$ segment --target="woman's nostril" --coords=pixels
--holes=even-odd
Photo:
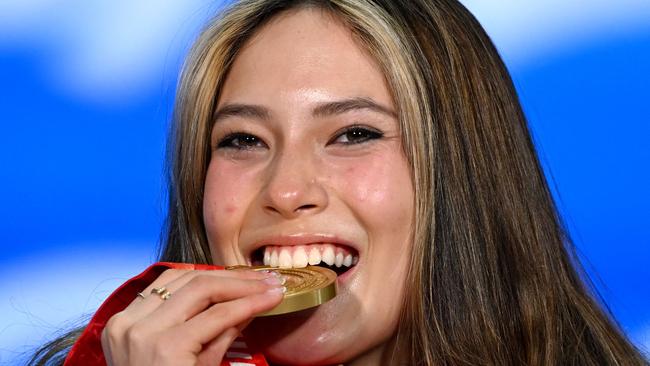
[[[294,216],[309,212],[317,212],[319,207],[322,205],[314,204],[303,204],[293,208],[289,207],[282,207],[278,206],[270,205],[265,206],[264,208],[271,213],[278,214],[289,217],[294,217]]]
[[[305,204],[307,205],[303,205],[297,208],[296,211],[307,210],[312,209],[317,207],[317,205],[313,204]]]

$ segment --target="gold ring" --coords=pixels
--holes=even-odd
[[[152,294],[156,294],[159,295],[162,300],[166,300],[170,298],[171,296],[171,292],[170,292],[163,286],[164,287],[157,288],[153,288],[151,291]]]
[[[170,292],[166,290],[161,294],[160,293],[160,297],[162,300],[166,300],[169,299],[171,296],[171,292]]]

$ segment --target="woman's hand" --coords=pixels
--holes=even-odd
[[[255,315],[271,309],[281,302],[284,290],[280,276],[273,272],[259,272],[244,270],[223,270],[207,271],[170,269],[165,271],[143,292],[145,298],[137,297],[126,309],[110,318],[102,334],[101,341],[104,354],[108,365],[113,366],[142,365],[218,365],[229,346]],[[165,287],[172,295],[166,300],[150,290]]]

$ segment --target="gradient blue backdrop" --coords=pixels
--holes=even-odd
[[[14,364],[35,345],[41,343],[68,322],[94,310],[109,292],[153,261],[165,208],[163,169],[164,146],[177,74],[192,37],[218,4],[205,0],[168,2],[115,0],[107,1],[3,0],[0,4],[0,158],[1,169],[0,240],[0,363]],[[633,340],[642,347],[650,348],[650,269],[649,169],[650,151],[650,4],[647,0],[545,1],[490,1],[469,0],[463,1],[484,25],[502,53],[518,89],[542,159],[560,207],[588,269],[613,313]]]

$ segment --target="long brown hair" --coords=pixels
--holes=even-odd
[[[307,6],[319,8],[335,16],[349,27],[359,42],[381,65],[398,110],[404,150],[411,166],[415,195],[414,243],[405,302],[398,331],[399,356],[411,365],[642,365],[648,363],[626,337],[598,301],[575,255],[572,243],[563,228],[543,174],[512,81],[494,45],[474,17],[456,0],[243,0],[229,7],[202,32],[185,64],[177,94],[174,122],[169,145],[169,208],[166,237],[160,253],[160,260],[209,264],[211,258],[202,218],[203,185],[210,156],[209,139],[212,117],[225,76],[239,49],[261,26],[278,13]]]

